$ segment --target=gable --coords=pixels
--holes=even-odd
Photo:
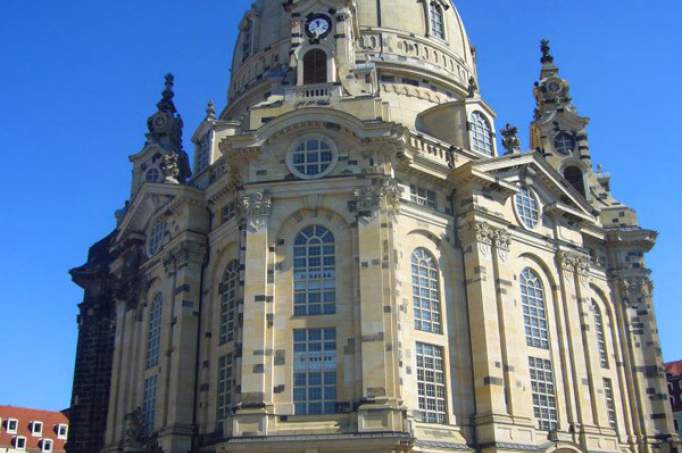
[[[491,160],[471,163],[472,169],[508,183],[513,183],[519,180],[531,180],[534,188],[549,202],[548,206],[559,211],[568,216],[580,221],[597,222],[599,212],[594,208],[554,169],[535,153],[513,155]]]

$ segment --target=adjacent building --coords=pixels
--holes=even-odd
[[[23,452],[36,453],[64,453],[69,430],[69,421],[63,412],[57,412],[8,406],[0,406],[0,452],[7,453]]]
[[[192,164],[182,145],[183,122],[174,105],[174,78],[169,75],[156,112],[149,117],[146,145],[130,157],[132,177],[129,201],[117,214],[116,228],[73,276],[86,291],[79,319],[80,334],[74,391],[75,432],[101,437],[102,452],[449,452],[565,452],[674,453],[678,450],[656,322],[653,289],[644,255],[655,245],[657,233],[639,226],[635,211],[613,196],[608,173],[593,166],[585,116],[580,115],[546,41],[541,44],[539,78],[531,91],[537,103],[530,127],[530,149],[523,152],[516,127],[496,128],[496,114],[479,89],[476,56],[455,6],[448,0],[257,0],[243,18],[233,57],[227,105],[219,114],[212,103],[192,136]],[[107,421],[87,424],[94,407]]]
[[[665,364],[665,366],[668,382],[668,388],[670,397],[670,401],[673,413],[675,430],[678,434],[682,425],[682,361],[676,361]]]

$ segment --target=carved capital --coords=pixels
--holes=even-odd
[[[461,238],[463,243],[469,245],[478,247],[480,253],[484,256],[489,256],[495,240],[495,230],[489,223],[477,221],[472,221],[464,226],[461,232]]]
[[[624,277],[620,279],[620,284],[621,290],[624,296],[636,300],[641,297],[651,297],[654,287],[653,282],[648,277],[636,276],[631,277]]]
[[[256,192],[243,195],[240,200],[240,212],[249,227],[257,230],[266,225],[272,210],[272,199],[270,195],[267,191],[262,192]]]
[[[184,268],[190,266],[201,266],[206,258],[207,247],[202,243],[191,241],[185,241],[168,251],[164,257],[163,262],[165,271],[168,275],[172,275]]]
[[[587,285],[589,282],[589,275],[591,267],[591,260],[589,256],[587,256],[575,253],[563,251],[559,251],[556,256],[557,264],[560,271],[566,274],[575,274],[579,277],[581,285]]]
[[[493,229],[493,242],[496,248],[500,261],[505,262],[507,260],[512,242],[511,235],[507,230],[503,229]]]
[[[353,192],[355,204],[355,208],[359,216],[371,217],[380,210],[384,210],[390,214],[396,214],[399,209],[402,190],[396,180],[392,178],[385,178],[383,179],[373,179],[371,185],[356,189]]]

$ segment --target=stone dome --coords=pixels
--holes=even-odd
[[[339,60],[336,67],[349,67],[336,81],[345,83],[354,66],[371,64],[380,73],[398,73],[411,75],[416,80],[427,80],[452,98],[466,94],[471,77],[476,78],[475,60],[461,18],[450,0],[255,0],[239,25],[240,32],[233,56],[231,80],[229,91],[229,104],[242,103],[254,86],[283,81],[285,85],[297,85],[296,80],[290,70],[296,66],[295,51],[305,37],[302,23],[309,12],[322,12],[332,19],[334,28],[330,38],[337,41],[349,31],[347,50],[335,48],[335,59]],[[352,24],[346,30],[338,22],[347,21]],[[273,92],[271,85],[265,92]],[[258,95],[262,101],[263,90]]]

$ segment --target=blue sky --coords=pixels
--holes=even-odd
[[[0,373],[0,403],[61,410],[69,404],[77,330],[75,315],[83,293],[69,279],[67,270],[84,262],[88,246],[114,228],[114,211],[122,206],[129,192],[130,167],[127,157],[142,148],[146,122],[159,98],[164,74],[170,71],[176,75],[176,105],[184,117],[186,148],[193,129],[203,117],[207,100],[214,99],[220,109],[224,108],[236,25],[250,0],[119,0],[115,2],[84,0],[1,0],[0,5],[0,54],[4,66],[0,73],[0,154],[4,170],[0,185],[5,200],[0,228],[0,299],[3,327],[0,338],[3,362]],[[533,113],[532,86],[539,73],[539,39],[549,38],[562,75],[571,81],[574,101],[580,113],[593,119],[589,130],[593,160],[612,174],[612,190],[620,200],[637,208],[642,225],[662,232],[657,246],[647,259],[656,285],[656,303],[665,360],[681,358],[679,291],[682,238],[679,230],[682,193],[679,186],[682,73],[682,3],[678,0],[519,0],[458,0],[458,5],[471,39],[478,49],[481,93],[498,113],[498,128],[509,122],[520,127],[524,145],[528,144],[528,125]]]

